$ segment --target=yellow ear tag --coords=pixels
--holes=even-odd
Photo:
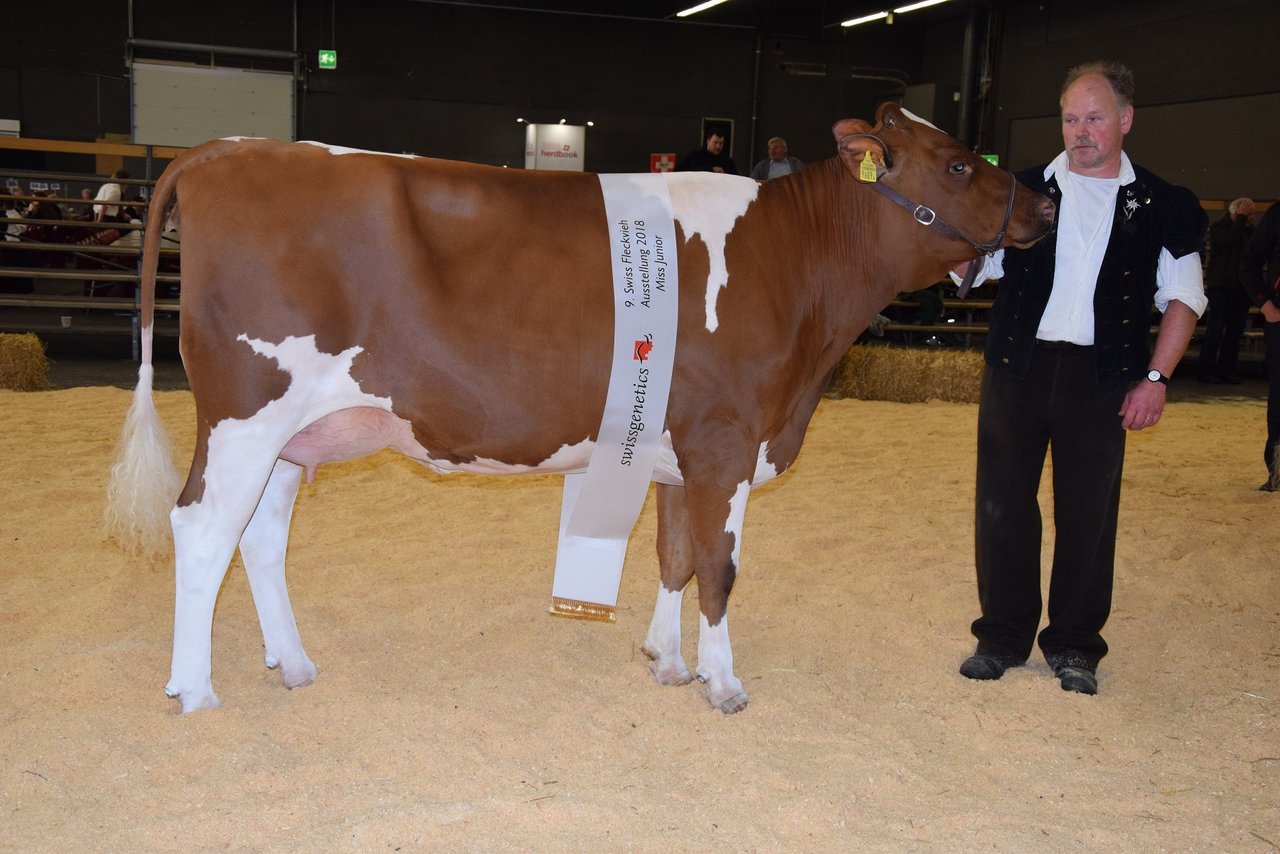
[[[875,183],[877,180],[877,167],[872,157],[871,151],[867,150],[861,163],[859,169],[859,180],[869,183]]]

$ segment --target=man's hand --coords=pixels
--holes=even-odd
[[[1137,431],[1151,427],[1159,422],[1165,405],[1167,390],[1165,384],[1144,379],[1135,385],[1126,395],[1119,413],[1122,418],[1122,427],[1126,430]]]
[[[1262,304],[1261,308],[1261,312],[1266,322],[1271,323],[1280,322],[1280,308],[1273,302],[1269,300]]]

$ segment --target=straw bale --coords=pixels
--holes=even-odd
[[[48,378],[48,363],[44,350],[44,344],[34,333],[0,334],[0,388],[21,391],[47,390],[51,388]]]
[[[870,344],[853,346],[842,359],[832,380],[831,391],[832,396],[909,403],[937,400],[949,402],[976,403],[979,398],[984,361],[981,352],[973,350],[901,348]]]

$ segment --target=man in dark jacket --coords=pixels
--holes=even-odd
[[[975,553],[981,616],[971,625],[978,646],[959,671],[971,679],[995,680],[1030,656],[1042,612],[1040,566],[1042,521],[1037,496],[1047,450],[1052,448],[1055,539],[1046,626],[1037,641],[1062,689],[1091,695],[1097,692],[1096,666],[1109,649],[1100,632],[1110,612],[1125,432],[1156,425],[1164,409],[1168,379],[1182,356],[1205,304],[1199,254],[1208,222],[1194,195],[1131,163],[1121,147],[1133,121],[1133,78],[1119,63],[1099,62],[1076,67],[1067,76],[1060,98],[1064,151],[1050,164],[1019,174],[1019,180],[1057,203],[1056,223],[1048,236],[1028,249],[998,252],[985,276],[1003,276],[993,309],[978,418]],[[1148,344],[1152,303],[1164,313],[1153,353]]]
[[[1269,385],[1267,412],[1267,437],[1264,449],[1264,459],[1269,479],[1260,487],[1264,491],[1277,491],[1280,487],[1275,458],[1277,442],[1280,442],[1280,201],[1271,205],[1259,222],[1244,250],[1240,266],[1241,281],[1254,303],[1260,307],[1265,322],[1264,329],[1265,356]]]
[[[725,152],[726,138],[725,130],[718,128],[711,128],[707,132],[703,147],[687,154],[677,164],[675,168],[676,172],[703,171],[738,175],[734,160]]]
[[[1240,344],[1247,321],[1250,302],[1240,280],[1239,269],[1244,246],[1252,232],[1253,199],[1240,198],[1231,202],[1225,215],[1211,226],[1209,232],[1209,258],[1205,276],[1209,305],[1204,336],[1199,357],[1199,379],[1204,382],[1238,384],[1237,365]]]

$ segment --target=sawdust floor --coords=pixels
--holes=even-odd
[[[1280,569],[1274,546],[1279,497],[1257,492],[1265,404],[1256,398],[1174,403],[1158,430],[1131,437],[1123,500],[1115,604],[1098,697],[1063,693],[1039,658],[995,684],[958,676],[977,602],[970,558],[975,405],[827,401],[821,406],[795,471],[753,495],[744,540],[744,571],[731,603],[734,653],[752,705],[729,718],[707,706],[700,685],[661,688],[648,676],[640,649],[656,589],[652,496],[632,542],[615,626],[547,617],[559,499],[558,478],[439,478],[391,454],[326,468],[298,499],[289,560],[294,605],[308,651],[321,670],[314,686],[288,692],[263,665],[260,635],[242,568],[232,565],[214,622],[214,681],[224,708],[183,717],[161,691],[168,673],[173,574],[131,563],[100,534],[101,493],[128,392],[108,387],[0,396],[0,849],[16,851],[387,851],[722,850],[763,851],[1275,851],[1280,842]],[[182,391],[158,394],[160,409],[183,455],[192,446],[193,399]],[[686,597],[685,644],[692,665],[696,643],[696,602]]]

